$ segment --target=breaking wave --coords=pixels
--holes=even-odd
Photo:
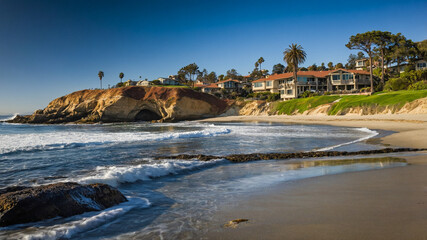
[[[146,208],[150,206],[150,202],[144,198],[127,198],[130,200],[127,202],[119,205],[102,211],[94,215],[91,212],[89,216],[81,218],[81,216],[86,215],[77,216],[82,219],[80,219],[62,224],[46,227],[41,227],[34,229],[37,232],[28,234],[18,234],[21,236],[15,236],[21,239],[31,240],[68,239],[80,233],[95,229],[125,214],[134,208]]]
[[[356,130],[370,134],[368,135],[363,137],[352,141],[339,144],[332,146],[327,147],[319,149],[314,150],[316,151],[326,151],[330,150],[343,146],[348,145],[366,140],[375,136],[379,134],[377,131],[371,130],[367,128],[356,128]]]
[[[82,183],[105,183],[113,186],[117,186],[122,183],[131,183],[139,181],[148,181],[152,179],[169,175],[175,175],[212,166],[225,161],[222,159],[207,161],[191,160],[152,160],[151,163],[146,163],[137,165],[119,166],[97,167],[94,174],[73,180]]]
[[[161,141],[173,139],[198,138],[228,134],[232,131],[227,128],[208,128],[203,130],[182,132],[164,133],[130,132],[117,132],[113,133],[109,132],[63,132],[36,133],[22,134],[8,134],[0,135],[0,154],[27,151],[50,150],[97,145],[112,144],[125,142],[148,141]]]

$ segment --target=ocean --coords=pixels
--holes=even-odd
[[[360,163],[324,166],[296,164],[292,161],[277,160],[248,162],[236,164],[220,159],[205,162],[196,160],[155,160],[160,156],[184,154],[204,154],[221,156],[240,153],[261,153],[327,150],[357,151],[381,148],[381,146],[367,144],[363,141],[378,135],[378,131],[362,128],[253,122],[249,123],[211,123],[188,121],[176,123],[139,123],[36,125],[0,123],[0,188],[19,185],[31,186],[68,181],[83,183],[106,183],[118,188],[130,201],[99,212],[91,212],[68,218],[57,218],[35,223],[0,228],[0,239],[186,239],[199,238],[210,223],[212,213],[220,206],[282,182],[289,182],[299,179],[346,172],[401,166],[405,163],[389,162]],[[0,116],[1,121],[13,116]]]

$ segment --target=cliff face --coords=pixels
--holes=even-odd
[[[82,123],[105,122],[140,121],[150,121],[154,120],[167,121],[189,120],[216,116],[224,112],[227,107],[227,103],[211,95],[197,92],[189,89],[183,88],[145,87],[126,87],[103,90],[86,90],[78,91],[54,100],[44,109],[35,111],[34,114],[27,116],[18,116],[9,122],[20,123],[60,123],[73,122]]]
[[[397,106],[393,105],[389,106],[366,106],[362,107],[346,108],[338,112],[337,115],[364,115],[387,114],[427,114],[427,98],[421,98],[407,103],[402,106]],[[223,114],[220,116],[253,115],[277,115],[274,104],[263,101],[253,101],[249,102],[236,102]],[[334,103],[327,103],[305,111],[306,112],[300,113],[296,110],[291,115],[327,115]]]

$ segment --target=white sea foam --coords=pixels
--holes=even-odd
[[[228,128],[218,127],[195,131],[158,133],[136,132],[78,132],[72,131],[40,133],[16,134],[6,134],[0,135],[0,154],[2,154],[19,151],[45,150],[58,149],[69,147],[75,147],[93,145],[100,145],[114,143],[145,141],[161,141],[173,139],[192,138],[210,137],[224,134],[228,134],[232,131]]]
[[[14,115],[10,117],[6,117],[0,118],[0,121],[6,121],[14,119],[19,113],[15,113]]]
[[[136,207],[142,208],[146,208],[150,206],[150,202],[144,198],[132,198],[128,197],[128,202],[119,205],[102,211],[91,216],[81,218],[81,219],[65,223],[47,227],[41,227],[30,230],[35,230],[35,232],[33,233],[17,236],[17,237],[21,239],[33,240],[60,239],[67,239],[72,237],[79,233],[85,232],[99,227],[106,223],[110,222],[115,219],[125,214],[132,209]]]
[[[366,140],[375,136],[379,134],[377,131],[371,130],[367,128],[357,128],[356,130],[363,132],[368,133],[368,135],[352,141],[339,144],[332,146],[319,149],[315,150],[316,151],[326,151],[330,150],[343,146],[348,145]]]
[[[179,174],[188,171],[200,169],[214,165],[224,161],[222,158],[217,160],[206,161],[190,160],[154,160],[147,164],[120,166],[97,167],[94,173],[88,176],[81,177],[73,180],[82,183],[105,183],[113,186],[117,186],[122,183],[132,183],[138,181],[146,181],[163,176]]]

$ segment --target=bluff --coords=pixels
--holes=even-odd
[[[35,111],[32,115],[22,116],[18,116],[8,122],[15,123],[64,123],[73,122],[80,123],[113,122],[150,121],[156,120],[161,121],[173,121],[197,119],[216,116],[224,112],[228,106],[226,102],[208,94],[198,92],[185,88],[145,87],[134,86],[132,87],[117,88],[102,90],[86,90],[78,91],[56,99],[49,103],[45,109]]]

